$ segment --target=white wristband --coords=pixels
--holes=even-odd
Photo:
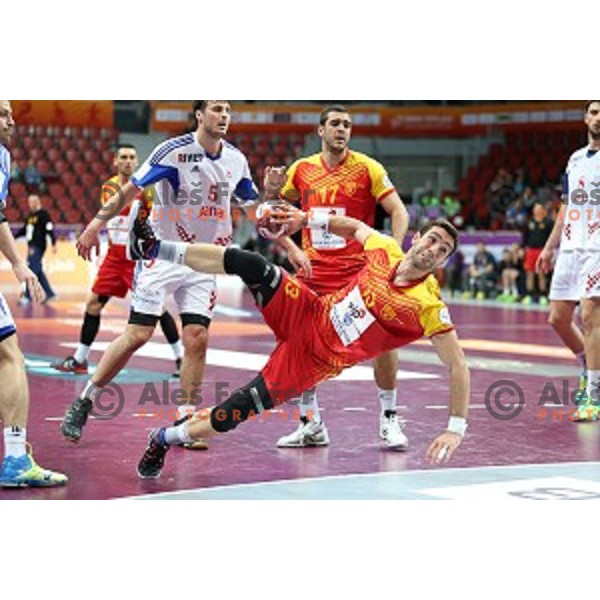
[[[468,426],[465,418],[461,417],[454,416],[450,416],[446,430],[464,437]]]
[[[308,214],[307,225],[310,229],[317,229],[328,230],[330,215],[325,213],[309,210]]]

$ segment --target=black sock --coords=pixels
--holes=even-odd
[[[179,341],[179,333],[175,321],[172,316],[167,310],[160,316],[160,324],[165,337],[170,344],[174,344]]]
[[[100,325],[100,315],[92,315],[86,312],[84,318],[80,334],[80,343],[86,346],[91,346],[96,338]]]

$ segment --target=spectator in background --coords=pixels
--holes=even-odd
[[[517,195],[521,195],[525,190],[527,186],[527,179],[525,171],[523,168],[520,168],[515,171],[515,176],[513,186],[514,191]]]
[[[23,173],[19,166],[18,166],[17,162],[13,162],[11,168],[10,177],[10,181],[17,182],[22,182],[23,180]]]
[[[460,213],[462,208],[461,201],[449,194],[447,194],[443,199],[442,204],[444,212],[447,218],[451,219]]]
[[[519,297],[518,283],[521,272],[521,260],[519,255],[520,251],[518,244],[514,244],[509,248],[504,249],[502,255],[502,259],[499,264],[500,279],[503,291],[498,298],[499,301],[506,302],[515,302]]]
[[[25,221],[25,225],[15,234],[15,238],[25,236],[28,244],[28,266],[37,277],[46,295],[44,303],[56,297],[43,270],[42,260],[46,250],[49,239],[56,254],[56,239],[51,218],[47,211],[42,208],[40,197],[36,194],[30,194],[28,200],[30,211]],[[27,305],[32,301],[27,288],[18,304]]]
[[[465,257],[460,249],[453,254],[447,262],[445,268],[445,278],[446,284],[450,291],[452,297],[454,297],[455,292],[461,292],[462,290],[463,273],[465,265]]]
[[[464,296],[468,298],[476,297],[478,299],[485,299],[491,290],[495,285],[497,277],[496,270],[496,261],[492,253],[487,250],[484,242],[480,241],[477,245],[477,250],[472,263],[469,268],[469,289],[465,292]]]
[[[33,192],[38,191],[43,192],[45,187],[42,176],[36,167],[33,159],[30,159],[27,164],[24,170],[23,177],[24,175],[24,181],[30,191]]]
[[[549,237],[553,227],[553,223],[546,210],[542,204],[536,203],[533,208],[531,217],[523,230],[523,245],[525,249],[524,260],[524,267],[526,275],[526,294],[521,303],[530,305],[537,296],[539,304],[544,306],[548,304],[547,293],[548,279],[547,274],[541,272],[537,274],[537,291],[536,288],[536,263]]]

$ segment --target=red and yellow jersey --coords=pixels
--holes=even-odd
[[[327,168],[320,153],[298,160],[289,168],[286,182],[280,194],[290,202],[300,203],[301,210],[348,216],[361,220],[370,226],[374,225],[377,204],[395,190],[383,166],[378,162],[359,152],[349,151],[344,160],[333,169]],[[302,233],[302,247],[311,261],[314,277],[318,279],[339,281],[340,275],[344,276],[350,271],[354,275],[365,263],[363,248],[359,243],[353,240],[349,241],[328,232],[310,230],[306,227]]]
[[[109,220],[106,225],[109,236],[109,245],[125,246],[128,242],[128,216],[132,205],[127,203],[117,215]],[[115,175],[107,180],[102,185],[100,195],[100,201],[102,205],[105,205],[113,195],[119,191],[119,176]],[[149,214],[152,206],[152,187],[147,190],[141,190],[133,201],[141,201],[148,214]]]
[[[321,313],[315,323],[314,351],[318,358],[326,362],[336,371],[376,356],[382,353],[408,344],[424,336],[432,336],[454,330],[448,309],[442,300],[438,283],[432,274],[407,286],[398,286],[393,282],[397,267],[405,256],[395,239],[379,234],[372,234],[364,246],[366,265],[353,281],[337,292],[321,297]]]

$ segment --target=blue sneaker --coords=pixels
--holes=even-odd
[[[68,477],[64,474],[44,469],[37,465],[34,460],[30,448],[28,453],[22,456],[17,458],[10,456],[4,458],[0,475],[0,487],[53,487],[65,485],[68,481]]]

